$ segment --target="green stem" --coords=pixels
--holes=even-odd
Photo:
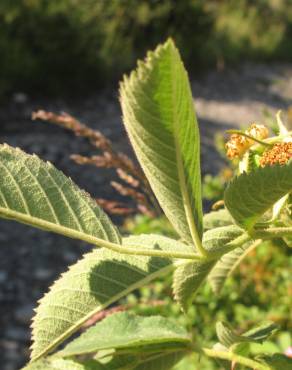
[[[237,134],[248,138],[264,146],[268,146],[269,147],[273,145],[271,144],[256,138],[240,130],[227,130],[226,132],[229,134]]]
[[[51,222],[8,209],[0,208],[0,216],[33,226],[45,230],[50,231],[75,239],[82,240],[90,244],[106,248],[118,253],[144,256],[169,258],[188,259],[196,260],[202,258],[200,255],[192,252],[166,251],[148,249],[144,249],[139,246],[129,246],[115,243],[95,237],[95,236],[84,233],[77,230],[68,228],[59,224],[52,224]]]
[[[255,370],[270,370],[270,368],[269,367],[254,360],[244,357],[241,356],[231,352],[214,350],[213,349],[203,348],[202,351],[208,356],[213,358],[217,358],[225,360],[229,360],[229,361],[237,363]]]
[[[281,237],[287,237],[292,236],[292,227],[272,227],[274,228],[270,228],[259,230],[257,230],[257,229],[253,231],[252,237],[258,239],[269,239]]]

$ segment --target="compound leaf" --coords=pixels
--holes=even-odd
[[[156,277],[172,269],[172,260],[164,258],[124,255],[102,248],[88,253],[57,280],[46,295],[42,298],[36,311],[36,315],[33,322],[33,332],[32,358],[36,359],[51,351],[74,332],[93,315]],[[162,250],[168,251],[172,249],[181,247],[180,243],[171,239],[161,236],[145,235],[125,238],[125,242],[129,245],[151,248],[158,247]]]
[[[0,185],[0,217],[11,219],[36,227],[86,241],[90,239],[108,241],[120,244],[120,236],[116,228],[94,200],[81,190],[67,177],[50,163],[42,161],[36,155],[29,155],[5,144],[0,146],[0,166],[1,170]]]
[[[195,244],[202,237],[202,213],[199,134],[189,81],[178,51],[171,39],[164,44],[159,46],[155,51],[148,54],[145,62],[140,62],[136,71],[132,72],[129,77],[125,77],[120,90],[124,123],[138,159],[162,208],[172,224],[181,237],[189,243]]]
[[[230,183],[225,191],[224,199],[225,205],[238,225],[250,231],[263,214],[267,211],[280,199],[292,191],[292,160],[286,165],[277,165],[260,168],[247,174],[247,172],[237,177]]]
[[[126,312],[113,314],[89,329],[79,337],[68,344],[58,355],[64,357],[92,353],[102,350],[109,349],[121,350],[126,349],[127,353],[131,353],[131,349],[135,353],[140,348],[148,352],[155,349],[160,344],[167,348],[171,344],[173,349],[177,345],[180,349],[190,343],[190,339],[185,329],[179,326],[173,321],[160,316],[142,317]]]

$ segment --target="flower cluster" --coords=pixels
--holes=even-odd
[[[260,160],[260,165],[263,167],[267,165],[273,165],[279,163],[277,164],[283,165],[287,163],[292,157],[292,141],[288,142],[277,143],[270,149],[264,152]]]
[[[240,157],[255,143],[251,138],[244,136],[240,134],[232,134],[229,141],[226,144],[227,156],[231,159],[235,158]],[[259,125],[254,123],[244,132],[249,136],[259,140],[262,140],[268,137],[269,133],[267,128],[263,125]]]

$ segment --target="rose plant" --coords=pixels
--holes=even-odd
[[[265,240],[281,240],[284,246],[292,247],[291,191],[292,185],[291,135],[278,116],[279,133],[271,138],[266,127],[254,124],[246,131],[233,130],[227,148],[229,156],[238,160],[238,173],[225,189],[224,208],[203,215],[201,189],[200,152],[200,138],[189,81],[178,51],[171,39],[149,54],[144,62],[138,62],[138,68],[123,79],[120,88],[120,99],[125,127],[139,162],[162,209],[179,236],[179,240],[153,234],[122,237],[118,230],[94,200],[51,164],[6,144],[0,145],[0,216],[48,231],[84,241],[93,245],[92,251],[86,254],[54,283],[38,304],[32,326],[32,345],[31,360],[25,370],[139,369],[170,370],[183,358],[194,352],[216,359],[220,368],[233,369],[240,367],[262,370],[273,369],[282,370],[291,368],[291,359],[283,354],[249,356],[249,342],[264,342],[277,328],[273,322],[264,323],[244,333],[239,333],[228,324],[220,321],[216,325],[218,341],[212,349],[201,346],[187,329],[179,325],[170,318],[158,316],[143,317],[126,311],[113,313],[80,334],[80,329],[90,318],[130,293],[169,271],[173,271],[173,296],[186,316],[199,286],[208,279],[215,293],[219,292],[228,274],[247,252],[261,244]]]

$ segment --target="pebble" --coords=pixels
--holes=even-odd
[[[35,305],[31,303],[30,303],[28,304],[27,304],[22,307],[17,308],[15,312],[15,317],[18,322],[27,326],[29,325],[32,317],[33,317],[34,313],[34,309]]]

